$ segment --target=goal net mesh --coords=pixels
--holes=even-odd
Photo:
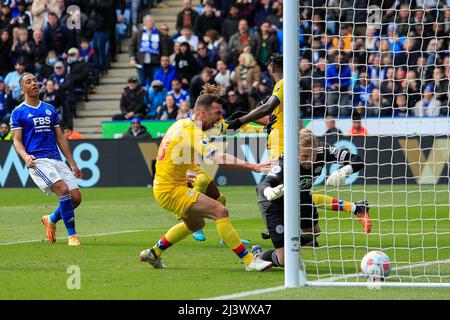
[[[366,167],[347,179],[345,184],[338,187],[325,186],[325,181],[330,174],[340,167],[336,164],[328,164],[314,184],[311,194],[329,196],[334,205],[320,206],[317,202],[319,216],[318,221],[321,231],[317,239],[319,246],[301,248],[301,259],[305,263],[308,281],[353,282],[367,281],[360,273],[360,261],[368,251],[381,250],[389,256],[392,262],[392,269],[386,281],[405,282],[450,283],[450,203],[449,175],[450,149],[449,88],[450,66],[449,46],[450,24],[450,1],[434,0],[399,1],[371,1],[341,0],[319,1],[300,1],[299,15],[300,19],[299,42],[300,112],[303,125],[331,146],[346,148],[362,158]],[[344,201],[354,203],[360,200],[369,201],[372,230],[367,234],[353,214],[344,210]]]

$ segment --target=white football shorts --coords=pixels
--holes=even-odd
[[[42,191],[48,195],[51,193],[51,188],[57,181],[62,180],[67,184],[69,191],[75,189],[79,188],[74,175],[71,169],[62,161],[54,159],[43,158],[39,158],[34,160],[36,164],[36,168],[29,168],[29,172],[31,177],[35,183]]]

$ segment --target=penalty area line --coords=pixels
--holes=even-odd
[[[93,237],[106,236],[121,234],[135,233],[147,231],[149,230],[124,230],[125,231],[104,232],[106,233],[91,234],[81,235],[81,238]],[[45,239],[39,239],[37,240],[21,240],[17,241],[7,242],[0,243],[0,246],[6,246],[20,244],[33,243],[40,242],[44,242],[47,240]],[[57,240],[60,240],[67,239],[67,237],[62,237],[64,238],[57,238]]]

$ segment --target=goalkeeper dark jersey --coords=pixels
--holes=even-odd
[[[354,172],[360,171],[364,166],[362,159],[357,155],[353,154],[346,149],[340,149],[330,146],[327,144],[319,143],[317,150],[317,157],[311,168],[307,169],[300,166],[300,193],[309,193],[315,180],[321,173],[327,163],[338,163],[344,165],[351,165]],[[278,160],[275,166],[273,166],[270,172],[258,186],[258,189],[262,192],[258,192],[260,202],[261,201],[267,201],[263,194],[263,190],[267,187],[274,187],[283,183],[283,179],[284,163],[283,165],[284,156],[282,155]]]

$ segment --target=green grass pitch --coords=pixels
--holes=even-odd
[[[139,252],[153,245],[176,220],[172,214],[160,208],[153,199],[151,188],[108,188],[82,189],[83,203],[76,213],[77,228],[82,242],[82,247],[67,247],[67,239],[59,239],[55,246],[43,241],[45,234],[40,221],[41,216],[55,210],[56,197],[47,197],[36,188],[30,189],[0,189],[0,299],[203,299],[284,285],[283,269],[275,269],[262,273],[246,273],[239,261],[229,249],[221,245],[213,223],[208,221],[206,229],[207,242],[197,242],[189,237],[168,250],[163,257],[167,270],[155,270],[138,260]],[[450,253],[450,230],[448,186],[393,186],[379,186],[370,187],[354,186],[331,191],[330,195],[354,201],[365,198],[374,204],[371,212],[374,220],[373,233],[368,236],[363,234],[360,225],[345,213],[319,211],[322,234],[319,238],[320,248],[302,250],[302,256],[306,263],[309,280],[324,279],[333,275],[338,276],[358,273],[359,261],[367,250],[381,247],[395,262],[391,281],[409,281],[411,275],[418,281],[438,281],[440,279],[426,276],[441,274],[443,282],[450,282]],[[450,299],[450,289],[408,288],[384,288],[377,290],[365,288],[334,288],[300,288],[244,297],[248,299]],[[267,248],[271,246],[270,241],[261,239],[260,234],[265,229],[257,207],[254,187],[226,187],[221,190],[226,196],[233,223],[242,237]],[[67,289],[68,266],[79,266],[81,289]],[[63,222],[58,223],[58,238],[66,236]],[[420,265],[425,261],[445,261],[438,264]],[[359,278],[348,278],[353,282]]]

